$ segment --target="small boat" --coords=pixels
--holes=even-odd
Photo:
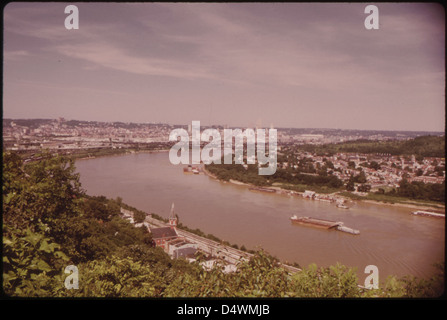
[[[350,208],[342,203],[338,203],[336,206],[339,208],[345,209],[349,209]]]
[[[355,235],[359,235],[361,231],[347,227],[342,224],[338,226],[337,226],[336,230],[348,233]]]

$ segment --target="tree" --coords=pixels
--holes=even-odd
[[[357,189],[360,192],[369,192],[371,189],[371,185],[365,184],[361,184],[363,185],[359,185]]]
[[[364,171],[361,171],[358,176],[355,177],[356,182],[361,183],[363,183],[367,182],[366,175]]]
[[[61,246],[52,239],[41,233],[37,233],[28,228],[20,230],[8,227],[8,232],[3,234],[3,287],[6,294],[13,296],[29,297],[38,296],[52,296],[52,291],[54,288],[54,281],[60,281],[62,277],[62,269],[67,263],[69,259],[61,250]]]
[[[375,161],[371,161],[369,165],[369,168],[376,170],[379,170],[380,169],[380,165],[379,163]]]
[[[134,222],[137,223],[142,223],[144,222],[146,218],[146,214],[144,212],[140,211],[136,211],[136,213],[134,210]]]
[[[326,297],[349,298],[357,297],[361,296],[361,292],[357,285],[358,281],[355,270],[339,264],[325,268],[318,268],[314,263],[306,269],[294,274],[292,278],[291,291],[291,295],[295,297]]]
[[[355,185],[353,180],[351,179],[347,182],[346,186],[346,190],[349,191],[355,191]]]
[[[101,260],[93,260],[79,266],[79,269],[83,277],[79,284],[79,289],[65,294],[77,297],[157,297],[156,285],[161,278],[158,274],[154,273],[150,267],[144,265],[140,262],[128,257],[122,258],[116,256],[112,256]]]
[[[47,153],[43,153],[43,160],[32,163],[26,165],[14,155],[8,154],[4,155],[4,183],[3,187],[4,207],[4,221],[7,223],[12,223],[17,226],[24,226],[29,225],[31,221],[40,219],[43,223],[47,223],[51,229],[55,219],[73,215],[77,209],[77,204],[79,197],[83,194],[79,180],[79,174],[75,173],[75,168],[72,160],[59,156],[53,157]]]

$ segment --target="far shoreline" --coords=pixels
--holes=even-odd
[[[111,157],[121,156],[133,154],[148,153],[156,153],[169,152],[169,149],[163,149],[159,150],[126,150],[125,152],[117,153],[113,153],[100,155],[96,155],[89,157],[77,157],[74,155],[69,156],[74,160],[76,161],[81,160],[90,160],[98,158]]]
[[[355,203],[359,202],[362,203],[366,203],[374,205],[382,205],[403,208],[421,210],[441,210],[445,213],[445,205],[441,204],[434,204],[432,206],[425,204],[419,204],[397,203],[390,203],[382,201],[373,200],[367,199],[354,199],[339,195],[337,197],[347,202],[351,202]],[[260,187],[252,184],[246,183],[231,179],[228,181],[223,181],[219,179],[211,173],[203,166],[202,171],[208,176],[217,181],[223,182],[227,182],[232,184],[241,186],[245,186],[249,188],[258,188]],[[304,192],[293,191],[279,187],[263,187],[265,188],[272,189],[280,192],[278,194],[300,195]]]

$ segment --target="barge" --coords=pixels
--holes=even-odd
[[[298,217],[295,215],[290,218],[293,224],[308,225],[313,226],[318,228],[329,229],[334,228],[341,224],[341,222],[332,221],[328,220],[312,218],[308,217]]]
[[[290,218],[290,219],[293,224],[295,224],[311,226],[324,229],[336,229],[336,230],[356,235],[360,234],[360,231],[355,229],[350,228],[346,226],[344,226],[344,223],[339,221],[334,221],[314,218],[306,217],[298,217],[295,215]]]
[[[259,187],[250,187],[249,190],[254,191],[266,192],[271,193],[276,193],[276,190],[274,189]]]

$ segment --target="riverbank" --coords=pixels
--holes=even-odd
[[[94,154],[93,152],[92,156],[86,156],[88,157],[83,156],[81,157],[76,155],[68,156],[71,158],[75,160],[87,160],[99,158],[120,156],[133,154],[148,153],[154,153],[169,152],[169,149],[153,150],[131,150],[127,149],[121,152],[115,152],[99,154]]]
[[[445,205],[439,204],[413,203],[405,203],[397,202],[391,203],[387,201],[382,201],[366,199],[355,199],[339,194],[333,193],[324,196],[331,196],[336,199],[334,201],[338,200],[342,202],[350,202],[354,203],[359,202],[371,204],[375,205],[388,206],[418,210],[439,211],[443,212],[445,215]],[[305,192],[294,191],[276,186],[274,187],[263,187],[263,189],[268,189],[275,190],[276,193],[281,194],[296,195],[303,196]],[[231,179],[227,182],[237,185],[255,189],[260,187],[255,185],[241,182],[236,180]],[[213,174],[207,170],[205,166],[203,166],[203,172],[208,176],[218,181],[225,182],[219,179]],[[410,199],[407,201],[411,201]]]

